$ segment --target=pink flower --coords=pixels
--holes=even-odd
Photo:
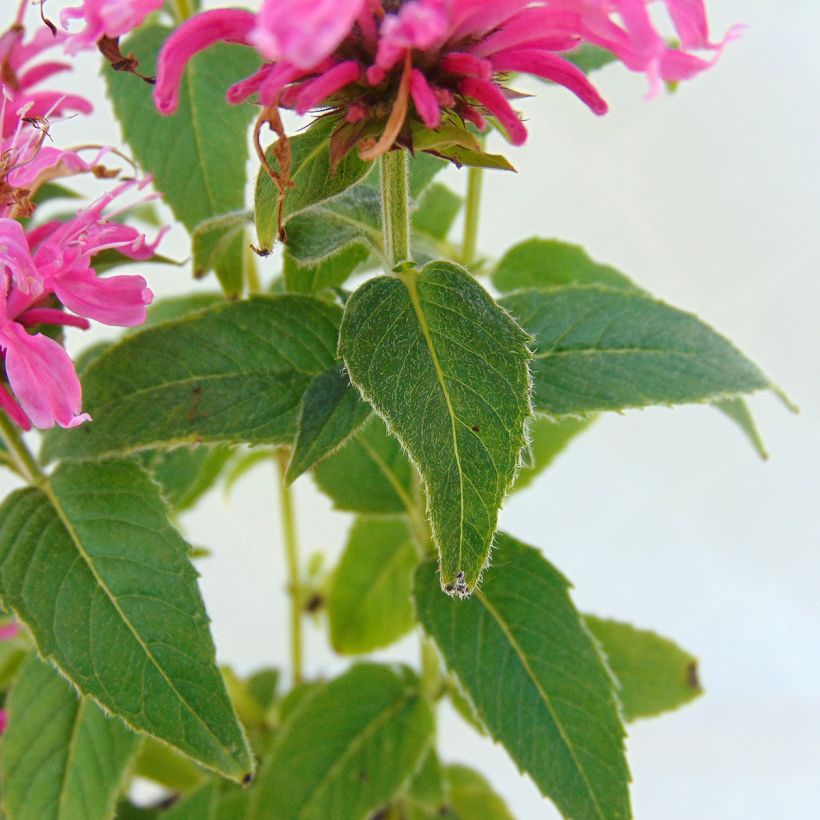
[[[350,33],[354,23],[368,4],[368,0],[313,0],[309,3],[302,0],[267,0],[257,18],[250,40],[267,59],[274,61],[286,61],[301,69],[310,69],[332,54]]]
[[[114,39],[123,36],[141,24],[147,15],[161,8],[164,0],[86,0],[79,6],[62,10],[60,17],[61,24],[65,29],[71,20],[81,20],[85,22],[85,28],[76,34],[69,36],[66,43],[66,51],[70,54],[74,54],[83,49],[95,47],[99,40],[105,37]]]
[[[0,709],[0,736],[6,731],[8,724],[8,713],[7,709]]]
[[[59,34],[55,37],[50,30],[43,28],[29,41],[25,42],[23,25],[16,24],[0,37],[0,90],[3,108],[0,117],[0,136],[7,138],[13,134],[18,125],[20,117],[25,116],[30,119],[69,115],[74,113],[89,114],[92,110],[91,102],[79,95],[60,91],[39,89],[42,83],[60,73],[71,70],[70,64],[57,61],[37,62],[44,52],[64,42],[65,37]]]
[[[383,128],[381,139],[365,141],[367,159],[392,148],[396,140],[411,145],[412,136],[405,123],[415,121],[435,130],[446,116],[485,128],[487,115],[494,117],[515,145],[526,140],[527,131],[510,103],[512,96],[504,85],[511,73],[527,73],[553,82],[573,92],[596,114],[606,113],[607,105],[585,75],[566,58],[566,53],[586,43],[611,50],[629,69],[646,73],[654,90],[662,80],[687,80],[714,62],[690,52],[694,50],[718,52],[736,32],[717,44],[710,42],[703,0],[663,0],[683,47],[673,49],[655,27],[648,12],[652,0],[358,0],[267,0],[258,14],[228,9],[206,12],[184,23],[169,39],[161,52],[155,98],[159,111],[170,114],[176,109],[179,82],[187,62],[195,53],[220,40],[255,46],[268,61],[261,69],[229,90],[228,100],[235,104],[256,94],[264,108],[292,108],[301,114],[324,107],[337,110],[358,133],[372,135],[375,127]],[[354,146],[357,140],[346,138],[343,142]]]
[[[21,629],[20,624],[15,621],[12,621],[8,623],[0,626],[0,641],[12,640],[14,638],[20,633]]]

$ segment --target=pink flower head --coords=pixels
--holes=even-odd
[[[264,57],[274,61],[285,61],[301,69],[311,69],[334,52],[349,34],[356,20],[368,4],[368,0],[313,0],[309,3],[302,0],[266,0],[256,20],[250,39]]]
[[[87,48],[93,48],[102,38],[107,37],[112,39],[121,37],[140,25],[149,13],[160,10],[165,0],[84,0],[80,6],[65,9],[61,12],[60,21],[65,29],[71,20],[83,20],[86,28],[67,38],[66,51],[71,55]]]
[[[16,24],[0,37],[0,92],[2,96],[2,113],[0,117],[0,136],[7,139],[14,133],[22,116],[31,120],[53,116],[58,117],[77,113],[88,114],[92,112],[92,104],[80,95],[38,87],[45,81],[60,73],[69,71],[71,67],[68,63],[57,61],[37,62],[43,53],[66,40],[59,32],[56,37],[46,28],[40,29],[30,41],[25,42],[23,25]]]
[[[81,387],[71,360],[59,343],[41,333],[30,333],[28,329],[45,324],[89,327],[88,318],[114,326],[133,326],[143,322],[153,295],[141,275],[124,275],[100,278],[93,269],[94,255],[111,248],[134,260],[150,258],[164,232],[152,244],[136,229],[110,220],[109,205],[128,192],[148,182],[126,181],[69,220],[46,223],[26,234],[18,221],[0,217],[0,344],[10,393],[0,384],[0,406],[19,426],[45,428],[54,426],[73,427],[90,419],[82,412]]]
[[[172,113],[176,106],[179,83],[186,63],[195,53],[219,40],[255,46],[267,61],[259,71],[229,89],[228,100],[236,104],[255,94],[266,109],[291,108],[302,114],[318,109],[336,111],[345,133],[340,145],[359,145],[368,160],[400,143],[412,148],[413,124],[436,130],[446,117],[450,125],[462,121],[484,128],[490,115],[500,125],[512,143],[521,144],[528,132],[510,102],[516,96],[505,87],[512,73],[531,74],[569,89],[596,114],[606,113],[607,105],[585,74],[567,58],[567,53],[587,43],[612,51],[630,70],[645,72],[653,89],[663,80],[676,81],[694,76],[712,64],[715,57],[702,57],[692,51],[719,52],[735,31],[718,44],[710,41],[703,0],[267,0],[258,14],[227,9],[205,12],[184,23],[169,39],[161,51],[155,99],[160,112]],[[651,5],[663,2],[683,47],[672,48],[656,28],[649,14]],[[383,134],[377,141],[371,136],[381,128]]]

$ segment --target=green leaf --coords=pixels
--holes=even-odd
[[[772,387],[762,372],[726,340],[696,317],[636,292],[593,287],[569,286],[542,291],[532,290],[518,291],[503,299],[502,303],[535,338],[534,400],[536,410],[556,418],[602,411],[619,411],[627,408],[713,401]]]
[[[359,432],[336,453],[316,466],[314,470],[315,479],[320,489],[333,500],[335,509],[363,514],[391,514],[408,512],[414,509],[412,468],[398,441],[388,433],[383,422],[378,417],[372,417],[363,426]]]
[[[444,771],[440,760],[434,749],[430,749],[419,769],[413,777],[400,801],[400,817],[404,820],[432,820],[450,816]]]
[[[146,322],[141,325],[139,330],[132,332],[137,332],[162,323],[180,318],[189,314],[204,310],[224,303],[224,294],[212,292],[195,292],[179,296],[165,298],[157,301],[149,307]]]
[[[551,799],[565,816],[583,818],[629,818],[629,775],[623,749],[624,733],[616,697],[614,681],[570,599],[568,581],[535,550],[499,532],[493,557],[494,566],[481,588],[468,601],[456,602],[437,594],[433,588],[435,569],[431,562],[421,566],[416,576],[415,597],[418,617],[425,631],[435,640],[449,668],[456,674],[494,740],[501,742],[517,765],[530,775],[543,794]]]
[[[206,219],[240,209],[245,205],[246,164],[248,159],[247,134],[253,111],[252,106],[230,106],[225,103],[225,92],[230,85],[258,69],[259,59],[253,50],[237,45],[218,44],[195,56],[188,65],[181,83],[179,109],[173,117],[164,117],[156,111],[149,86],[128,74],[105,70],[108,92],[124,136],[141,166],[152,173],[154,184],[179,220],[191,231]],[[155,73],[156,55],[171,30],[160,26],[145,26],[127,39],[122,46],[123,54],[133,53],[139,58],[141,72],[150,75]]]
[[[205,493],[213,487],[232,453],[232,449],[224,444],[213,447],[205,446],[180,447],[171,451],[154,450],[142,454],[140,461],[160,486],[165,501],[175,513],[180,513],[193,507]]]
[[[314,378],[305,392],[299,417],[295,441],[286,473],[286,481],[291,482],[338,449],[364,422],[370,416],[370,408],[351,385],[343,370],[337,366]]]
[[[551,465],[554,460],[565,450],[574,439],[589,428],[594,420],[594,416],[582,419],[567,418],[558,422],[546,417],[540,417],[531,421],[529,430],[530,438],[529,446],[530,462],[521,469],[512,490],[519,491],[531,485],[534,480]]]
[[[175,792],[188,792],[200,786],[205,778],[205,773],[187,758],[180,755],[168,746],[153,739],[146,737],[138,754],[134,768],[135,774],[168,788]]]
[[[212,271],[216,274],[226,296],[232,299],[238,298],[243,291],[245,280],[245,267],[244,260],[247,244],[247,228],[251,223],[253,215],[246,211],[237,211],[232,213],[219,215],[206,220],[197,225],[192,234],[192,245],[194,276],[199,279]]]
[[[449,788],[449,802],[458,820],[514,820],[505,802],[491,787],[487,780],[473,769],[460,765],[450,765],[445,768],[445,775]]]
[[[395,671],[383,666],[360,665],[324,686],[300,704],[278,733],[268,757],[263,762],[253,796],[249,820],[315,820],[337,817],[353,820],[364,818],[390,801],[416,768],[429,743],[433,725],[431,710],[408,670]]]
[[[613,267],[593,261],[582,247],[553,240],[533,238],[511,248],[497,264],[491,275],[492,284],[503,293],[524,289],[544,289],[572,284],[597,285],[626,290],[638,290],[632,281]]]
[[[308,295],[317,293],[327,288],[338,288],[344,285],[357,268],[371,256],[369,250],[360,244],[352,244],[342,250],[337,254],[315,264],[302,265],[286,251],[284,255],[284,278],[288,292]]]
[[[420,272],[408,270],[399,277],[381,277],[368,281],[348,300],[340,334],[340,350],[354,385],[385,420],[416,463],[425,487],[434,540],[440,553],[441,587],[451,594],[469,594],[477,584],[488,558],[499,508],[515,476],[525,439],[524,424],[530,413],[527,336],[464,270],[446,261],[427,264]]]
[[[88,459],[186,443],[291,443],[303,394],[314,377],[334,365],[339,311],[337,307],[299,296],[257,297],[245,302],[226,304],[133,334],[98,358],[84,373],[84,405],[95,421],[69,431],[59,431],[46,438],[45,458]]]
[[[118,720],[107,717],[99,707],[88,699],[80,699],[72,688],[56,671],[31,654],[24,665],[9,697],[9,724],[3,738],[2,755],[3,803],[10,817],[19,820],[106,820],[112,816],[130,764],[139,744],[139,738]]]
[[[335,650],[342,654],[366,653],[391,644],[411,630],[415,623],[411,600],[412,574],[418,562],[408,525],[403,518],[359,518],[354,524],[329,590],[328,611],[331,641]]]
[[[644,717],[650,717],[679,708],[700,696],[702,692],[698,678],[697,659],[671,641],[647,630],[640,630],[628,624],[587,615],[585,619],[586,625],[600,643],[612,671],[620,684],[618,694],[626,721],[632,721]]]
[[[298,214],[347,190],[367,175],[373,165],[360,160],[357,151],[351,151],[332,172],[329,146],[331,134],[338,125],[336,120],[329,118],[318,119],[310,128],[289,140],[292,154],[289,176],[294,186],[287,191],[282,210],[283,225]],[[260,249],[271,250],[278,233],[279,192],[263,167],[257,176],[255,202],[255,219]],[[272,167],[279,169],[272,146],[265,154]]]
[[[324,203],[314,207],[295,217],[288,224],[287,250],[296,261],[303,265],[318,263],[337,254],[352,244],[360,244],[368,250],[382,253],[381,210],[381,198],[379,192],[367,185],[358,185]]]
[[[53,662],[78,689],[138,731],[152,735],[229,778],[241,781],[253,768],[250,753],[216,667],[206,612],[196,584],[196,574],[188,559],[190,547],[169,524],[158,488],[133,461],[62,465],[42,487],[16,491],[0,506],[0,590],[4,604],[28,627],[41,654]]]
[[[272,668],[265,668],[259,670],[251,675],[247,680],[248,691],[262,710],[266,711],[270,709],[276,700],[280,681],[280,673],[278,669]]]
[[[766,447],[747,404],[743,399],[736,398],[714,401],[714,406],[737,425],[747,438],[762,460],[768,460],[769,456]]]
[[[450,161],[458,167],[474,167],[515,172],[515,168],[503,155],[491,154],[466,148],[459,146],[453,145],[437,147],[435,151],[436,155],[444,158]]]
[[[416,232],[441,242],[446,239],[463,204],[463,199],[441,183],[434,183],[427,189],[422,198],[418,209],[413,213],[412,220],[413,227]]]
[[[464,721],[474,729],[479,734],[483,736],[487,734],[487,730],[483,725],[480,718],[476,712],[475,708],[463,691],[457,679],[451,676],[447,678],[446,688],[447,694],[453,707]]]

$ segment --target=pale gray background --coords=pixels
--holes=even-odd
[[[818,624],[820,585],[818,315],[820,307],[820,59],[817,55],[820,8],[815,0],[714,0],[714,32],[743,21],[750,27],[715,70],[671,96],[645,102],[645,81],[614,66],[595,77],[613,111],[597,120],[565,91],[530,83],[538,98],[524,103],[532,138],[526,147],[507,151],[520,173],[489,175],[481,248],[490,255],[534,234],[577,241],[670,303],[695,311],[736,342],[800,403],[802,415],[792,417],[774,397],[762,395],[751,402],[772,456],[763,464],[726,419],[710,408],[658,409],[605,418],[569,450],[543,479],[508,503],[502,526],[539,547],[574,581],[579,607],[657,629],[699,655],[707,696],[676,714],[631,726],[629,744],[636,816],[645,820],[812,818],[820,816],[820,737]],[[244,672],[263,664],[287,665],[287,619],[275,484],[268,466],[242,479],[229,501],[218,490],[182,522],[188,538],[215,551],[199,568],[220,657]],[[519,819],[557,817],[502,752],[444,711],[440,731],[445,760],[470,762],[491,776]],[[303,478],[296,488],[303,550],[339,550],[348,522]],[[346,665],[328,651],[322,631],[314,630],[306,647],[309,673],[331,675]],[[118,139],[106,115],[92,126],[78,119],[61,127],[60,141]],[[151,284],[160,295],[181,291],[189,285],[184,272],[152,269]],[[94,61],[86,61],[78,83],[107,112],[94,77]],[[415,662],[418,642],[410,638],[383,656]],[[183,235],[175,233],[164,252],[184,257],[188,252]],[[453,171],[448,181],[462,187],[464,177]]]

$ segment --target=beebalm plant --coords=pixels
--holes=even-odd
[[[744,395],[773,387],[761,371],[704,322],[655,298],[623,274],[554,239],[529,239],[490,259],[477,252],[483,173],[511,171],[509,159],[486,149],[490,131],[516,146],[527,139],[517,75],[526,73],[572,92],[598,116],[608,109],[588,75],[611,61],[648,76],[651,94],[705,71],[737,31],[713,42],[701,0],[268,0],[255,9],[197,10],[194,0],[88,0],[68,9],[23,0],[0,43],[2,102],[0,269],[2,275],[0,461],[24,484],[0,506],[0,683],[5,701],[0,768],[3,812],[10,820],[392,818],[508,818],[505,802],[478,772],[439,757],[435,714],[447,699],[476,731],[498,743],[562,815],[576,819],[630,817],[625,724],[676,708],[701,694],[695,658],[664,637],[575,609],[567,580],[542,551],[496,529],[504,498],[532,482],[599,414],[655,405],[713,403],[760,445]],[[220,480],[229,482],[263,459],[279,469],[291,612],[292,665],[287,675],[265,667],[246,678],[218,667],[194,564],[200,556],[174,523]],[[75,54],[96,48],[125,147],[59,147],[65,117],[91,115],[90,101],[56,82]],[[339,565],[327,572],[298,552],[290,485],[309,472],[338,509],[356,514]],[[188,295],[155,303],[146,278],[166,228],[147,230],[158,195],[191,236],[193,277],[215,276],[221,291],[197,281]],[[309,612],[327,627],[333,650],[356,660],[344,675],[318,680],[303,663],[302,628]],[[65,328],[87,329],[92,322],[129,328],[118,342],[93,345],[72,362],[63,345]],[[414,631],[421,637],[418,669],[360,660]],[[155,781],[168,797],[147,809],[132,802],[134,777]],[[436,178],[450,164],[466,170],[466,198]],[[245,200],[249,144],[256,148],[254,209]],[[283,110],[304,117],[303,129],[287,131]],[[81,204],[74,181],[83,176],[93,199]],[[669,13],[670,31],[655,27],[659,6]],[[141,274],[108,271],[136,264]]]

